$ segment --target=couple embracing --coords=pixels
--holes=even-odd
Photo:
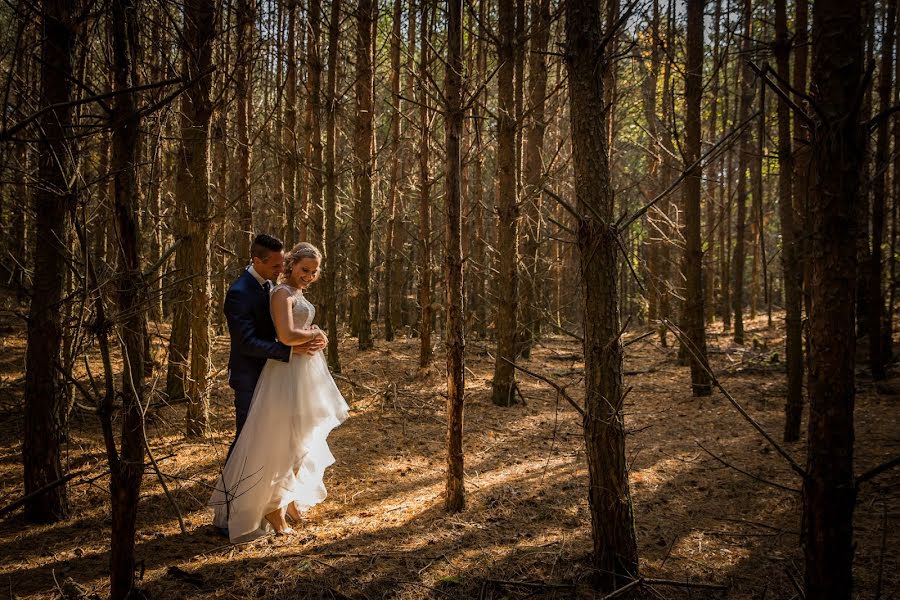
[[[348,406],[333,380],[322,351],[328,341],[324,332],[312,323],[316,308],[304,297],[304,290],[318,278],[322,254],[313,244],[300,243],[285,254],[283,242],[262,233],[254,239],[251,249],[251,263],[228,290],[224,306],[231,342],[229,365],[229,384],[235,391],[236,437],[209,503],[214,512],[214,525],[226,531],[232,543],[247,541],[273,531],[281,536],[294,533],[287,520],[299,522],[302,512],[325,499],[324,472],[335,460],[325,441],[331,430],[347,418]]]

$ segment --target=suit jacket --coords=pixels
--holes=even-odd
[[[229,385],[234,389],[240,391],[253,391],[267,359],[274,359],[289,362],[292,348],[277,341],[275,327],[271,316],[269,295],[248,270],[244,270],[242,274],[229,288],[224,303],[224,310],[231,340],[229,362]]]

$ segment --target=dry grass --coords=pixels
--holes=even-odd
[[[327,473],[328,499],[312,511],[297,538],[266,538],[244,546],[232,546],[212,528],[204,504],[232,434],[231,396],[221,374],[212,393],[213,435],[200,442],[182,437],[183,406],[164,409],[149,427],[152,446],[184,515],[188,531],[184,535],[154,475],[145,477],[136,550],[141,563],[140,586],[151,598],[589,598],[590,523],[586,505],[586,472],[578,414],[544,384],[522,377],[526,405],[497,408],[488,401],[492,362],[478,342],[469,343],[465,435],[468,509],[457,515],[443,511],[445,416],[443,361],[439,350],[433,370],[417,371],[418,340],[379,342],[377,349],[359,354],[349,338],[341,344],[345,378],[337,381],[353,408],[352,416],[328,440],[338,461]],[[716,462],[696,442],[755,475],[797,488],[797,477],[719,394],[703,400],[690,397],[688,368],[677,366],[675,352],[650,338],[628,347],[626,383],[634,388],[627,398],[628,451],[642,571],[648,577],[723,583],[727,592],[658,587],[644,595],[661,598],[794,598],[790,575],[802,581],[802,553],[799,547],[799,496],[752,480]],[[90,594],[105,596],[110,526],[107,479],[101,478],[71,488],[72,519],[52,525],[27,525],[19,512],[0,520],[0,598],[56,598],[69,577]],[[769,349],[744,350],[712,331],[712,361],[724,384],[776,438],[780,438],[785,380],[780,364],[768,362],[782,340],[760,320],[748,324],[749,334]],[[900,476],[895,470],[862,487],[856,517],[856,597],[871,598],[876,590],[882,534],[887,526],[881,597],[896,596],[900,587],[897,484]],[[0,359],[0,506],[20,497],[21,384],[24,344],[20,324],[5,320]],[[897,384],[876,387],[864,376],[859,378],[856,463],[860,472],[896,454],[899,446]],[[579,348],[568,340],[549,336],[528,361],[528,367],[565,383],[579,397]],[[105,461],[95,417],[75,411],[67,453],[68,469],[89,469],[93,478],[105,472]],[[226,337],[216,339],[214,364],[222,365],[227,357]],[[788,448],[802,464],[805,440]]]

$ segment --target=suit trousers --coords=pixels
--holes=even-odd
[[[228,455],[230,455],[233,447],[238,438],[247,418],[249,411],[254,391],[234,390],[235,395],[234,400],[236,424],[236,430],[235,437],[229,449]]]

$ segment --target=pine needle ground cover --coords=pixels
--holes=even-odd
[[[418,370],[418,339],[378,342],[375,349],[358,353],[355,339],[342,342],[343,374],[336,380],[352,407],[351,417],[328,438],[338,462],[327,471],[328,499],[310,512],[294,538],[270,537],[234,547],[212,527],[204,506],[230,443],[233,429],[232,396],[221,370],[212,381],[213,430],[206,440],[184,439],[184,404],[149,410],[147,427],[153,455],[182,514],[187,532],[182,534],[174,508],[151,470],[144,479],[137,543],[139,588],[150,598],[593,598],[589,583],[590,526],[586,502],[587,479],[580,416],[545,383],[517,374],[525,403],[504,409],[490,403],[492,364],[487,345],[471,339],[467,346],[465,436],[467,509],[452,515],[443,510],[446,459],[445,380],[441,347],[430,370]],[[793,598],[802,576],[799,494],[800,480],[719,393],[700,399],[691,396],[689,367],[677,365],[677,348],[662,348],[652,335],[626,348],[628,454],[643,577],[724,584],[727,592],[656,585],[641,596],[668,598]],[[0,519],[0,595],[11,598],[103,598],[107,592],[110,519],[105,457],[97,421],[80,399],[71,416],[66,468],[83,471],[70,488],[73,518],[53,525],[28,525],[18,510]],[[735,347],[715,324],[708,330],[711,361],[722,383],[773,436],[780,438],[786,384],[783,369],[783,329],[767,329],[763,318],[748,323],[746,347]],[[871,598],[878,589],[886,598],[900,590],[900,534],[897,527],[899,473],[895,470],[862,485],[856,511],[856,597]],[[21,497],[22,366],[24,362],[24,330],[12,317],[4,318],[0,356],[0,507]],[[856,414],[856,466],[860,473],[893,457],[900,446],[900,377],[877,385],[860,369]],[[577,341],[548,336],[522,365],[564,385],[575,399],[581,398],[581,353]],[[215,338],[213,365],[226,364],[227,336]],[[803,464],[806,437],[786,448]],[[752,479],[710,455],[767,482]]]

